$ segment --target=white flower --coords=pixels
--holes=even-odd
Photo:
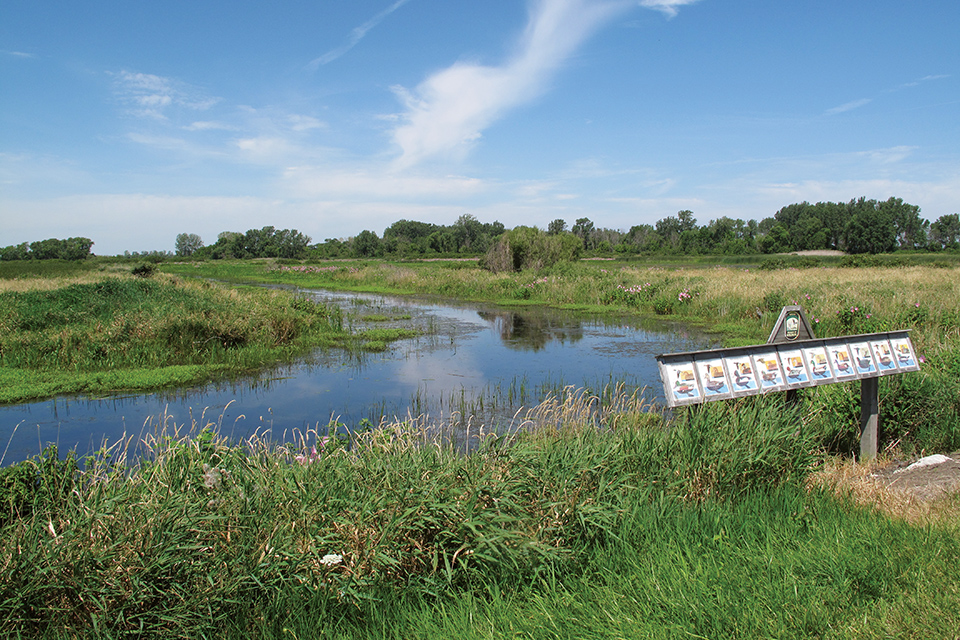
[[[208,489],[214,489],[219,486],[221,479],[221,473],[217,468],[204,464],[203,469],[204,486]]]
[[[343,559],[342,555],[338,554],[327,554],[321,558],[320,563],[328,567],[332,567],[337,565],[341,563]]]

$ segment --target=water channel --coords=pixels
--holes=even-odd
[[[102,397],[66,396],[46,401],[0,407],[0,452],[4,466],[35,454],[48,443],[56,443],[62,452],[74,447],[81,456],[105,445],[166,426],[217,423],[222,434],[241,439],[267,430],[276,435],[326,427],[332,420],[348,426],[388,419],[425,415],[441,420],[456,412],[487,413],[485,419],[505,425],[519,409],[538,404],[546,394],[570,385],[595,391],[621,382],[628,391],[645,388],[650,401],[663,401],[655,355],[711,347],[707,338],[677,326],[651,325],[634,318],[612,318],[538,307],[521,308],[392,296],[303,290],[299,292],[342,307],[354,326],[364,326],[364,316],[377,318],[376,326],[411,326],[420,330],[421,336],[393,343],[386,352],[356,354],[338,350],[317,352],[302,360],[250,378],[150,394]]]

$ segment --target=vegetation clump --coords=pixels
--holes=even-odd
[[[344,328],[341,309],[279,291],[231,289],[211,284],[168,277],[134,278],[110,277],[49,289],[0,292],[0,402],[14,402],[61,393],[156,388],[173,384],[183,384],[231,374],[248,373],[287,360],[318,346],[350,347],[359,341]],[[385,342],[398,337],[380,336]]]
[[[481,261],[481,266],[495,273],[507,271],[516,272],[527,270],[538,270],[551,267],[560,262],[570,262],[579,258],[583,243],[576,237],[570,234],[562,234],[550,235],[534,227],[519,226],[508,232],[504,233]]]

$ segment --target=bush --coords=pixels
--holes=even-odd
[[[528,269],[544,269],[561,262],[569,262],[578,259],[582,244],[579,238],[569,233],[549,235],[534,227],[519,226],[501,236],[481,261],[481,267],[496,273],[507,271],[517,272]]]
[[[132,275],[142,278],[147,278],[153,276],[156,272],[157,269],[156,264],[150,264],[144,263],[134,267],[131,271]]]

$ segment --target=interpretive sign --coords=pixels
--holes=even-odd
[[[668,405],[672,407],[778,391],[829,384],[919,370],[917,359],[907,331],[892,331],[881,333],[799,341],[789,344],[767,344],[745,347],[659,355],[657,359]]]
[[[816,339],[800,307],[784,307],[767,344],[753,346],[661,355],[656,356],[668,408],[780,391],[792,392],[797,389],[857,380],[864,380],[862,406],[875,408],[863,410],[862,420],[872,430],[869,435],[865,425],[861,451],[876,453],[876,377],[919,370],[918,360],[907,330]],[[872,445],[863,443],[872,438]]]

